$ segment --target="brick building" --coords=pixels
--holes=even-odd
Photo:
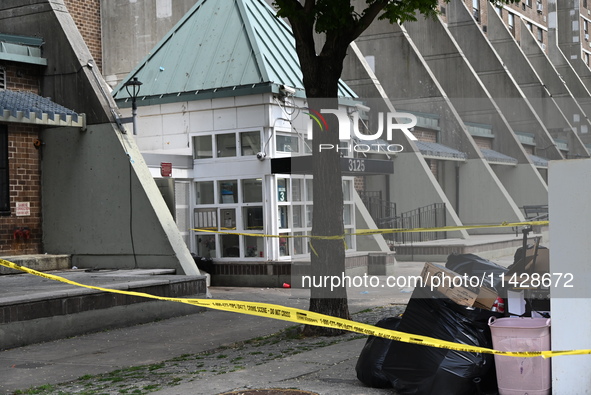
[[[0,117],[0,215],[2,220],[0,227],[0,254],[7,255],[39,254],[43,252],[42,221],[41,160],[43,144],[40,136],[43,125],[66,124],[72,121],[72,115],[77,119],[77,114],[54,103],[50,100],[39,96],[42,76],[47,61],[41,56],[43,40],[37,38],[9,35],[0,35],[2,46],[0,53],[0,107],[3,111]]]
[[[13,115],[0,120],[0,255],[11,255],[38,254],[43,252],[41,173],[41,158],[44,144],[41,139],[42,121],[32,121],[25,116],[24,123],[15,111],[28,111],[27,105],[41,104],[46,107],[36,110],[40,110],[56,106],[49,101],[42,98],[41,85],[47,62],[42,56],[43,39],[38,38],[0,34],[0,41],[3,45],[0,51],[0,91],[2,109],[12,111]],[[102,48],[100,18],[100,2],[96,0],[73,1],[69,0],[65,3],[93,57],[94,62],[100,70],[102,66]],[[28,92],[37,96],[21,96],[22,92]],[[9,91],[17,95],[8,95]]]
[[[0,123],[0,194],[0,213],[2,220],[0,227],[0,251],[16,254],[28,254],[41,252],[41,199],[39,151],[34,144],[39,138],[39,126],[15,123]],[[17,91],[25,91],[39,94],[39,71],[37,66],[0,61],[0,74],[2,75],[3,89]]]

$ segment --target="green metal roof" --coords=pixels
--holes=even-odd
[[[4,60],[46,66],[48,61],[44,58],[43,59],[41,48],[44,43],[42,39],[34,37],[29,37],[4,34],[0,34],[0,60]]]
[[[113,95],[120,102],[130,97],[122,84],[136,76],[142,84],[137,104],[147,104],[228,96],[233,96],[264,92],[276,91],[279,85],[287,85],[298,89],[300,97],[304,91],[301,72],[295,48],[295,42],[290,27],[275,16],[275,11],[262,0],[201,0],[189,11],[137,67],[115,88]],[[339,92],[342,97],[356,97],[353,91],[341,82]]]

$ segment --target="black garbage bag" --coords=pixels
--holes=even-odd
[[[191,254],[199,270],[213,275],[214,268],[214,264],[212,259],[198,256],[197,255],[192,253],[193,254]]]
[[[361,382],[370,387],[377,388],[388,388],[392,387],[389,379],[382,371],[383,362],[391,344],[392,340],[380,337],[369,336],[364,347],[361,352],[356,365],[356,369],[357,377]],[[389,317],[381,320],[374,325],[378,327],[393,330],[397,330],[402,317]]]
[[[496,378],[493,355],[489,354],[463,352],[400,342],[392,342],[382,365],[382,372],[387,376],[396,392],[401,395],[411,394],[422,395],[438,394],[468,395],[479,394],[485,388],[496,388]],[[436,291],[431,291],[427,288],[416,288],[403,315],[398,331],[426,336],[458,343],[489,348],[493,346],[487,322],[488,317],[501,315],[483,309],[461,306],[442,296]]]
[[[500,293],[502,281],[504,274],[507,273],[508,269],[491,261],[473,254],[450,254],[447,259],[445,267],[461,275],[474,276],[484,280],[484,285],[494,289]]]

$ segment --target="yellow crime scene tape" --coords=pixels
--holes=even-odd
[[[381,328],[375,326],[295,308],[272,304],[229,300],[161,297],[145,293],[112,289],[82,284],[62,277],[30,269],[5,260],[0,259],[0,265],[52,280],[72,285],[101,291],[142,297],[165,301],[177,302],[219,310],[270,318],[297,323],[337,329],[409,343],[464,352],[483,353],[515,357],[540,357],[547,358],[562,355],[580,355],[591,354],[591,350],[545,351],[529,351],[523,352],[503,351],[451,342],[424,336],[417,335]]]
[[[513,223],[504,222],[499,224],[479,225],[448,226],[431,228],[412,228],[408,229],[400,228],[378,229],[359,229],[355,232],[339,235],[326,236],[316,235],[290,235],[286,234],[278,235],[272,235],[260,233],[234,232],[228,231],[232,229],[219,230],[210,228],[192,229],[193,231],[207,233],[223,234],[272,238],[302,238],[332,240],[344,239],[353,235],[358,236],[397,233],[435,232],[442,232],[477,229],[510,227],[531,226],[544,226],[549,224],[549,221],[530,221],[528,222],[511,222]]]

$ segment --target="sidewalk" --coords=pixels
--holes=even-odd
[[[7,350],[0,352],[0,393],[9,394],[18,389],[22,390],[35,386],[71,381],[85,375],[93,375],[127,367],[156,363],[186,354],[195,354],[238,342],[273,333],[293,325],[288,322],[213,310],[148,324]],[[356,378],[354,366],[366,339],[359,339],[313,350],[246,369],[224,374],[161,390],[157,394],[216,394],[236,389],[281,387],[312,391],[322,394],[383,394],[392,392],[364,387]],[[286,289],[210,287],[212,297],[218,299],[254,301],[307,309],[309,292],[304,290]],[[375,307],[406,303],[412,290],[386,287],[382,276],[379,288],[350,288],[348,294],[351,313]],[[395,271],[397,276],[418,275],[423,267],[423,262],[397,262]]]

